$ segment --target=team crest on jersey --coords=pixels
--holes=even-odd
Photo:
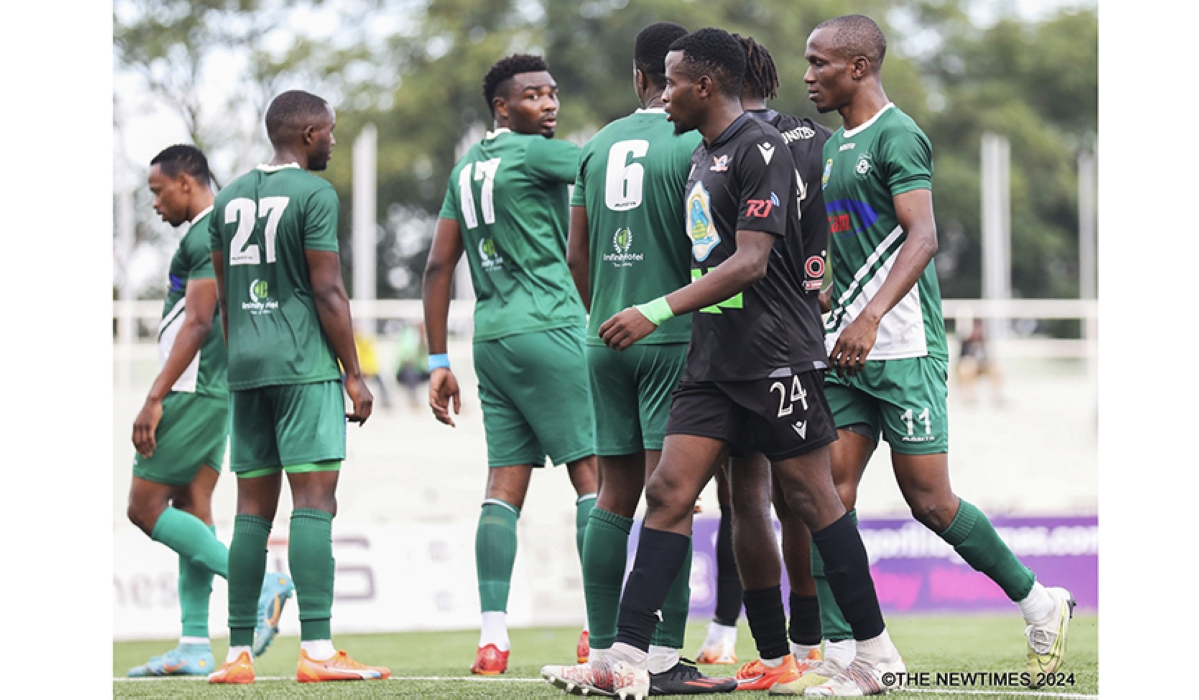
[[[729,157],[726,153],[717,157],[713,156],[714,164],[708,169],[713,172],[726,172],[729,167]]]
[[[269,294],[269,285],[266,280],[258,279],[254,279],[250,284],[248,290],[250,301],[247,302],[243,301],[241,305],[242,310],[247,311],[252,315],[258,315],[270,313],[271,310],[278,308],[279,304],[277,300],[270,299]]]
[[[695,184],[687,198],[688,233],[692,240],[692,248],[694,260],[704,262],[721,239],[711,215],[710,197],[701,180]]]
[[[480,258],[480,263],[483,270],[489,272],[503,267],[503,259],[496,247],[494,240],[490,237],[485,237],[480,240],[478,247]]]
[[[630,267],[636,262],[640,262],[645,256],[641,253],[630,252],[634,241],[630,228],[622,227],[617,229],[613,236],[613,246],[615,253],[603,255],[603,261],[612,263],[614,267]]]
[[[826,188],[830,178],[833,163],[833,159],[829,158],[825,163],[822,176],[822,191]]]
[[[867,177],[872,169],[873,165],[871,154],[867,152],[859,155],[854,167],[854,174],[859,179],[863,179]]]

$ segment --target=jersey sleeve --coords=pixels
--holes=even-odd
[[[918,130],[902,130],[889,135],[881,150],[886,166],[887,183],[893,196],[918,189],[931,189],[932,181],[932,148],[927,136]]]
[[[531,175],[536,179],[553,183],[574,184],[577,177],[580,158],[582,150],[577,144],[563,140],[542,138],[533,140],[526,152],[526,166]]]
[[[733,176],[737,178],[739,189],[739,209],[736,230],[748,230],[765,232],[781,236],[786,234],[787,226],[787,207],[793,205],[792,182],[795,176],[793,161],[788,148],[779,136],[764,133],[750,145],[740,150],[738,161],[733,167]]]
[[[451,175],[447,184],[446,191],[438,217],[457,221],[460,209],[458,202],[459,195],[456,181],[459,169],[456,167],[451,171]]]
[[[333,186],[320,188],[309,197],[304,215],[304,248],[310,250],[338,252],[338,237],[339,201]]]
[[[586,199],[586,190],[587,168],[595,154],[589,147],[585,147],[580,155],[579,159],[574,187],[571,197],[570,206],[575,207],[583,207],[587,206]]]
[[[190,230],[184,240],[184,247],[188,272],[188,279],[211,279],[215,277],[209,246],[210,236],[209,222],[212,217],[206,217],[201,227],[194,231]]]
[[[218,197],[214,204],[214,210],[206,219],[208,237],[207,240],[209,253],[223,253],[223,245],[221,237],[220,216],[218,213],[223,208],[225,203]]]

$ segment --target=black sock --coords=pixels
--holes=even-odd
[[[786,656],[790,651],[787,638],[785,617],[780,585],[765,589],[745,590],[743,595],[745,606],[746,617],[761,659],[776,659]]]
[[[870,575],[867,554],[853,518],[848,513],[841,518],[819,532],[812,533],[813,544],[817,547],[824,562],[825,575],[837,604],[852,630],[855,640],[863,640],[875,637],[882,633],[885,627],[876,592]]]
[[[665,601],[672,583],[684,564],[690,543],[689,537],[675,533],[652,529],[642,526],[633,569],[630,573],[623,592],[617,624],[618,628],[615,642],[628,644],[643,651],[648,651],[652,636],[660,617],[660,610]]]
[[[789,637],[792,643],[808,646],[815,646],[821,644],[822,634],[820,619],[820,610],[817,596],[800,596],[791,590],[789,598],[790,608]]]
[[[717,624],[730,627],[736,626],[742,608],[742,586],[736,564],[733,548],[731,514],[722,510],[716,542],[716,557],[718,570],[716,604],[714,620]]]

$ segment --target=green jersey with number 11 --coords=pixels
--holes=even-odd
[[[568,219],[568,185],[574,182],[581,148],[575,144],[534,134],[518,134],[503,128],[487,133],[483,140],[473,145],[452,170],[439,218],[457,220],[476,296],[474,342],[491,340],[521,333],[584,325],[585,311],[567,267],[565,254]]]
[[[291,164],[280,166],[262,165],[233,181],[217,195],[210,221],[210,250],[223,253],[225,296],[227,306],[229,389],[240,390],[283,384],[298,384],[339,379],[340,371],[333,348],[319,323],[305,250],[338,252],[339,200],[330,183]]]

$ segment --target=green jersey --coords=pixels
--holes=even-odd
[[[217,195],[210,226],[210,250],[223,253],[228,335],[228,380],[231,391],[276,385],[297,384],[339,379],[340,371],[332,345],[323,331],[316,309],[305,250],[338,252],[339,201],[333,187],[326,181],[291,164],[282,166],[261,165],[230,183]]]
[[[487,133],[483,140],[473,145],[453,169],[439,217],[457,220],[476,296],[474,342],[480,342],[517,334],[585,324],[585,311],[567,267],[565,253],[568,218],[568,188],[576,176],[580,148],[571,142],[515,133],[503,128]]]
[[[681,288],[690,282],[690,239],[686,231],[683,197],[694,150],[701,140],[698,130],[677,136],[663,109],[648,109],[617,120],[600,130],[584,147],[571,205],[587,207],[589,238],[590,316],[586,342],[591,345],[603,345],[598,333],[600,325],[616,313],[632,305],[644,303]],[[690,338],[690,314],[669,319],[641,343],[687,343]]]
[[[186,317],[185,299],[188,282],[194,279],[212,279],[214,274],[208,243],[209,207],[192,220],[171,260],[168,279],[169,284],[158,332],[158,349],[160,370],[167,360]],[[227,355],[221,329],[218,310],[214,316],[212,328],[194,358],[170,390],[216,397],[226,397],[228,392],[226,375]]]
[[[932,188],[932,150],[929,140],[912,119],[890,103],[868,122],[848,132],[840,128],[824,145],[823,189],[829,225],[830,262],[833,272],[832,307],[825,324],[827,349],[831,351],[841,331],[857,317],[888,277],[908,234],[900,227],[892,197],[913,190]],[[932,260],[906,295],[883,318],[868,360],[888,360],[927,356],[948,360],[939,285]]]

